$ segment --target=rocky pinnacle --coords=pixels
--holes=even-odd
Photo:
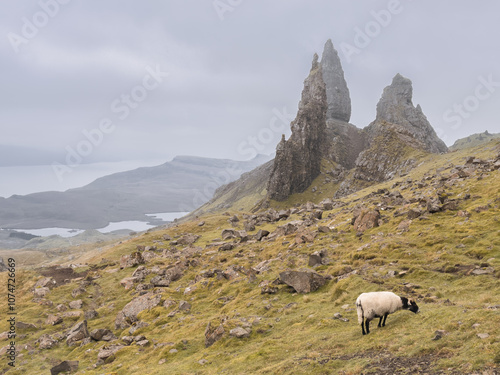
[[[337,52],[334,48],[331,40],[329,39],[325,44],[322,56],[321,63],[323,78],[325,83],[328,106],[327,115],[327,119],[335,119],[349,122],[351,115],[351,105],[350,94],[344,76],[344,72],[341,65],[340,59]]]
[[[415,144],[416,147],[421,148],[428,152],[435,153],[447,152],[448,149],[444,142],[439,138],[423,113],[420,106],[414,107],[412,100],[412,81],[399,74],[397,74],[393,79],[392,83],[384,89],[382,96],[377,106],[377,113],[376,120],[369,126],[371,127],[375,124],[381,125],[385,123],[396,125],[401,139],[405,141],[411,140],[420,144]]]
[[[320,173],[321,159],[325,144],[325,140],[327,101],[325,86],[322,76],[322,69],[318,62],[318,57],[315,53],[313,58],[312,67],[309,75],[304,82],[304,86],[296,118],[291,124],[292,133],[288,141],[283,137],[277,147],[273,170],[268,185],[269,198],[280,201],[286,199],[290,194],[303,192]]]

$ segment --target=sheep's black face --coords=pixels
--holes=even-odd
[[[419,308],[416,303],[415,301],[411,300],[410,299],[409,304],[408,310],[414,313],[418,313],[419,312]]]

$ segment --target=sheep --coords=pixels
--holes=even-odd
[[[419,309],[416,302],[405,297],[400,297],[391,292],[371,292],[367,293],[363,293],[357,298],[356,303],[358,319],[358,323],[361,324],[362,332],[363,335],[370,333],[369,326],[370,321],[377,317],[380,318],[378,325],[378,327],[384,327],[386,322],[387,316],[401,309],[408,310],[414,313],[418,313]]]

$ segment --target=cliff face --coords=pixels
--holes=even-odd
[[[304,191],[320,173],[321,161],[322,154],[325,147],[326,113],[328,107],[325,86],[322,76],[322,69],[315,54],[310,73],[304,83],[304,87],[296,118],[291,124],[292,133],[288,141],[283,137],[277,147],[275,160],[268,186],[269,198],[277,200],[284,200],[291,194]]]

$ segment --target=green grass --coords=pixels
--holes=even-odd
[[[100,316],[88,321],[89,330],[109,327],[119,338],[129,334],[128,329],[114,330],[116,314],[137,295],[120,287],[119,281],[133,273],[133,269],[117,270],[120,256],[135,252],[137,245],[154,245],[168,249],[171,245],[162,238],[166,232],[174,239],[187,233],[196,233],[202,236],[195,244],[203,249],[202,254],[194,258],[198,264],[186,268],[182,278],[161,291],[163,300],[174,299],[176,305],[167,309],[162,306],[140,313],[139,319],[150,324],[133,334],[144,334],[151,344],[144,348],[134,345],[121,349],[113,362],[95,367],[98,350],[109,343],[100,342],[68,348],[63,340],[52,350],[40,350],[36,341],[41,335],[62,333],[84,318],[64,319],[63,325],[49,326],[43,324],[49,314],[57,314],[56,305],[72,302],[71,292],[79,286],[78,281],[54,288],[47,297],[54,303],[50,307],[32,302],[32,290],[38,276],[35,270],[17,269],[17,320],[36,324],[39,329],[18,333],[17,343],[20,349],[16,368],[8,370],[8,374],[46,374],[52,366],[64,360],[80,360],[78,374],[329,374],[366,374],[390,363],[400,374],[428,363],[426,371],[470,374],[500,367],[500,307],[500,288],[499,171],[484,174],[480,180],[475,176],[445,189],[452,198],[470,194],[472,199],[460,201],[459,209],[472,213],[468,221],[453,211],[431,214],[425,220],[414,219],[408,232],[398,232],[397,227],[407,217],[394,215],[395,210],[382,211],[383,224],[358,237],[350,224],[352,213],[348,210],[358,204],[374,207],[380,202],[380,197],[364,198],[381,187],[399,191],[408,198],[419,192],[392,186],[396,181],[417,180],[450,163],[460,164],[469,153],[485,159],[493,154],[493,149],[476,149],[439,156],[429,156],[409,176],[366,189],[344,199],[348,206],[324,213],[322,221],[312,226],[327,225],[336,227],[336,232],[318,235],[313,243],[291,246],[296,236],[279,237],[274,241],[241,244],[232,251],[220,252],[207,246],[220,237],[222,230],[231,227],[227,219],[235,213],[242,219],[242,212],[237,211],[200,217],[165,230],[147,233],[105,249],[91,249],[74,261],[98,264],[104,257],[111,262],[106,269],[91,270],[89,274],[98,286],[90,286],[81,297],[85,309],[95,308]],[[362,337],[353,302],[361,292],[387,290],[417,299],[422,313],[415,315],[404,310],[390,315],[385,328],[377,328],[375,320],[370,335]],[[259,282],[276,280],[281,270],[307,267],[309,253],[326,249],[330,263],[315,269],[322,274],[332,276],[332,280],[316,292],[305,295],[292,293],[283,285],[275,295],[261,295]],[[223,322],[227,334],[212,346],[206,349],[204,332],[208,322],[216,326]],[[233,280],[197,277],[202,271],[216,268],[224,270],[238,266],[239,277]],[[270,264],[271,269],[252,280],[244,273],[262,260],[281,259]],[[240,339],[229,337],[228,331],[238,326],[252,326],[250,338]],[[148,266],[158,265],[164,268],[183,259],[182,257],[157,257]],[[192,304],[191,310],[168,317],[182,299]],[[470,273],[476,267],[493,267],[493,274],[475,276]],[[286,222],[264,224],[255,228],[272,231]],[[436,330],[444,330],[448,333],[439,340],[433,340]],[[340,313],[348,322],[333,319],[334,313]],[[0,324],[0,331],[7,331],[7,322],[4,318]],[[0,310],[5,312],[7,308],[5,299],[0,302]],[[489,333],[489,338],[479,339],[477,333]],[[337,279],[352,270],[357,272],[343,279]],[[419,205],[413,203],[399,209],[407,210]],[[430,195],[433,188],[427,187],[420,191]],[[6,273],[0,275],[2,285],[6,285]],[[287,221],[300,219],[301,215],[293,215]],[[187,286],[194,290],[189,294],[183,294]],[[8,367],[4,359],[0,369]],[[488,205],[487,210],[475,210]],[[205,226],[197,226],[203,219]]]

